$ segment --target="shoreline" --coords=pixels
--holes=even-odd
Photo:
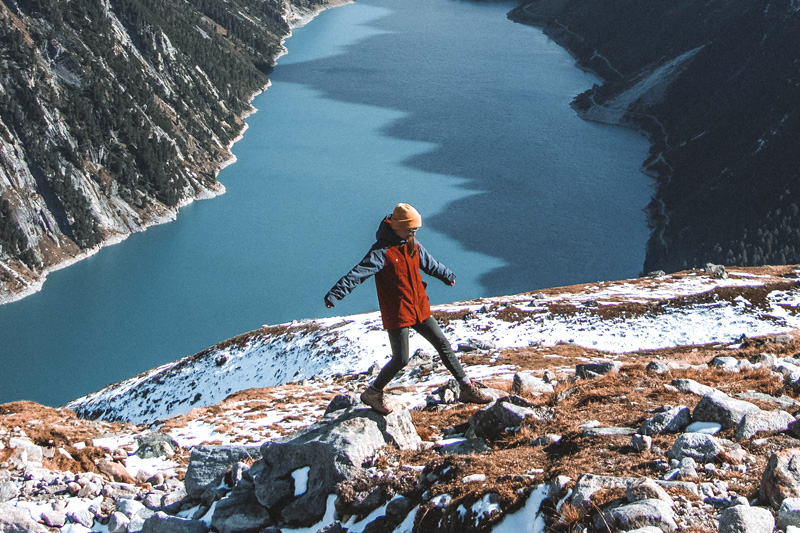
[[[174,221],[182,208],[196,201],[209,200],[226,193],[225,185],[217,180],[220,172],[238,160],[232,152],[233,147],[244,135],[249,128],[245,120],[259,111],[252,104],[255,98],[267,90],[273,84],[268,80],[265,85],[251,94],[249,98],[250,108],[239,116],[243,125],[240,131],[225,149],[227,157],[219,163],[214,171],[214,184],[208,187],[204,186],[193,196],[182,199],[175,207],[167,207],[147,214],[152,218],[140,225],[132,228],[130,232],[112,234],[97,245],[37,272],[27,271],[34,275],[32,280],[27,281],[26,276],[3,262],[0,266],[16,279],[16,283],[23,283],[27,285],[19,291],[5,287],[0,288],[0,305],[14,303],[41,291],[49,274],[73,265],[96,254],[106,247],[121,243],[134,234],[142,232],[151,227]],[[353,3],[355,0],[332,0],[316,9],[304,10],[288,4],[290,11],[283,14],[290,29],[289,33],[280,40],[281,52],[272,59],[273,66],[288,50],[283,43],[292,35],[292,30],[305,26],[325,10]]]

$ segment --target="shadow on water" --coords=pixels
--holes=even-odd
[[[596,79],[576,69],[569,55],[534,28],[513,24],[501,14],[514,6],[459,1],[427,2],[424,18],[416,15],[423,10],[390,8],[388,13],[368,23],[374,34],[337,55],[298,63],[279,63],[272,80],[308,85],[327,99],[399,110],[404,114],[383,131],[387,137],[429,143],[436,149],[409,157],[403,165],[435,175],[449,175],[464,179],[462,186],[472,193],[448,204],[444,211],[426,219],[427,224],[461,243],[466,249],[502,259],[505,265],[483,274],[480,280],[488,294],[496,295],[579,282],[636,276],[643,262],[647,230],[643,211],[651,192],[646,178],[637,170],[647,151],[647,142],[637,134],[618,128],[584,122],[568,107],[571,97],[589,88]],[[386,7],[392,5],[382,0],[360,0],[357,5]],[[541,77],[537,73],[562,69],[566,75]]]

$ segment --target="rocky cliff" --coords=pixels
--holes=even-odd
[[[36,290],[47,270],[152,224],[174,216],[180,205],[225,191],[215,178],[222,164],[231,157],[228,148],[243,129],[243,115],[250,111],[250,97],[268,83],[267,73],[283,50],[281,43],[295,23],[329,3],[325,0],[256,0],[164,2],[153,0],[58,1],[54,0],[0,0],[0,263],[0,303]]]
[[[800,69],[800,9],[795,1],[720,0],[708,2],[649,2],[594,0],[539,0],[521,5],[511,13],[511,19],[543,26],[546,33],[571,50],[581,65],[598,73],[605,81],[577,98],[574,105],[585,118],[637,127],[650,135],[653,145],[645,169],[659,180],[649,211],[652,229],[644,271],[659,269],[674,271],[711,261],[726,264],[753,265],[797,262],[800,258],[800,208],[796,200],[800,185],[800,152],[796,147],[800,132]]]

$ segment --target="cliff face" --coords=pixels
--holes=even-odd
[[[144,0],[71,1],[45,0],[0,0],[0,271],[0,303],[35,289],[48,269],[173,215],[180,206],[193,200],[224,192],[215,175],[229,155],[228,148],[243,128],[242,116],[250,110],[249,98],[268,83],[267,73],[282,50],[281,40],[287,36],[293,19],[322,8],[325,0],[235,0],[228,2],[194,0],[178,3]]]
[[[546,32],[571,50],[581,65],[596,71],[606,81],[576,98],[575,106],[586,118],[641,128],[651,136],[653,147],[645,169],[660,179],[650,209],[652,232],[644,271],[659,269],[673,271],[710,262],[750,265],[796,262],[800,257],[800,209],[796,200],[800,185],[800,151],[796,150],[800,132],[800,114],[796,103],[800,100],[800,7],[793,1],[749,2],[745,0],[719,0],[705,3],[562,0],[541,0],[523,5],[510,14],[513,20],[544,26]]]

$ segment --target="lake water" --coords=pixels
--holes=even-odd
[[[570,100],[598,80],[574,67],[572,58],[537,29],[506,20],[512,4],[443,0],[363,0],[325,12],[287,41],[288,55],[281,58],[272,76],[273,86],[253,101],[259,111],[248,119],[249,129],[233,150],[239,161],[219,173],[227,194],[183,208],[176,222],[153,227],[68,268],[50,274],[42,292],[0,308],[1,363],[0,402],[27,399],[54,406],[263,325],[299,319],[377,310],[373,283],[360,287],[332,310],[323,308],[323,295],[369,248],[380,220],[399,201],[415,204],[424,217],[418,240],[459,276],[451,289],[433,279],[428,291],[434,303],[521,292],[545,287],[637,276],[642,266],[648,232],[643,211],[652,193],[649,180],[638,171],[649,144],[632,131],[581,121],[569,107]]]

